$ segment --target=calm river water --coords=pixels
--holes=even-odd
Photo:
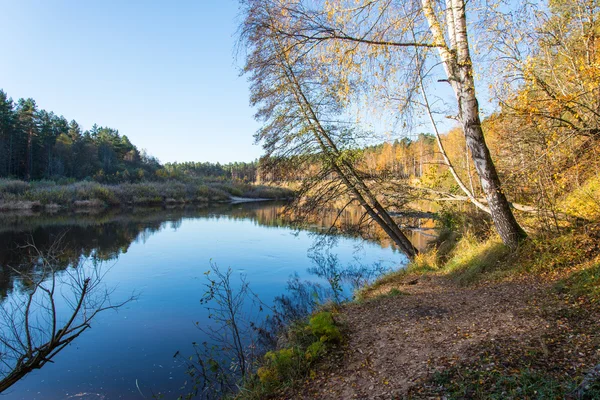
[[[116,311],[108,310],[97,315],[87,330],[55,356],[52,362],[28,374],[2,394],[6,399],[89,399],[152,398],[152,393],[166,393],[165,398],[176,398],[187,378],[182,362],[173,356],[177,352],[185,356],[193,353],[192,342],[202,342],[206,335],[195,326],[207,323],[207,311],[200,301],[205,289],[206,273],[212,262],[225,269],[231,266],[235,280],[243,272],[252,289],[266,304],[285,291],[288,279],[296,273],[301,279],[328,284],[324,279],[309,272],[315,265],[315,253],[333,255],[343,267],[378,265],[382,269],[401,268],[405,262],[404,256],[392,248],[350,237],[339,237],[330,248],[314,249],[315,235],[307,231],[295,231],[276,216],[282,205],[275,203],[248,203],[233,205],[223,205],[201,209],[107,211],[98,214],[38,215],[0,215],[0,293],[4,305],[21,299],[28,289],[26,282],[9,268],[31,265],[31,248],[22,247],[31,242],[42,252],[48,250],[58,237],[62,237],[61,254],[55,261],[64,274],[69,266],[85,258],[85,268],[99,267],[106,272],[101,283],[111,290],[110,301],[115,304],[135,294],[137,298]],[[63,300],[57,300],[58,313],[69,309]],[[5,376],[11,366],[5,364],[0,370]],[[412,237],[421,244],[424,238]],[[5,330],[10,324],[0,321]]]

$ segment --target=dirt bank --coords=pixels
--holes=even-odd
[[[407,276],[400,282],[380,288],[373,299],[347,305],[337,319],[346,327],[348,341],[339,354],[332,355],[324,368],[296,392],[287,394],[291,398],[343,399],[464,398],[490,398],[497,385],[492,380],[495,372],[500,377],[520,376],[524,371],[574,385],[592,367],[600,362],[598,323],[600,316],[597,307],[558,293],[551,282],[530,278],[519,281],[483,284],[470,287],[459,286],[445,277],[426,275],[422,276]],[[553,398],[542,396],[514,396],[505,391],[499,398]],[[469,382],[471,370],[477,370],[475,387]],[[462,395],[456,395],[456,390],[463,390]],[[391,290],[393,295],[381,296]]]

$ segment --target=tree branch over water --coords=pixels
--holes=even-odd
[[[93,319],[102,311],[118,309],[135,298],[133,295],[123,301],[112,303],[110,297],[113,291],[101,283],[108,270],[103,270],[101,263],[89,267],[83,261],[64,270],[57,269],[56,262],[61,253],[61,237],[43,254],[32,241],[27,246],[33,255],[29,265],[12,268],[19,278],[21,287],[14,291],[0,306],[0,392],[5,391],[33,370],[41,368],[53,359],[57,354],[89,328]]]

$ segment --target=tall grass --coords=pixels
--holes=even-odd
[[[585,294],[600,300],[600,291],[596,288],[600,280],[600,270],[598,266],[600,258],[600,223],[590,223],[584,226],[577,226],[553,235],[533,233],[517,250],[513,251],[503,245],[499,237],[491,232],[486,235],[474,235],[468,230],[459,232],[442,229],[440,235],[430,246],[428,250],[420,254],[403,269],[381,276],[373,283],[359,290],[356,297],[363,300],[379,295],[394,288],[400,287],[408,281],[415,279],[415,275],[432,274],[442,275],[461,285],[467,285],[483,281],[495,281],[516,278],[520,276],[534,275],[552,280],[562,281],[561,287],[570,289],[577,294]]]
[[[43,181],[27,182],[9,179],[0,179],[0,209],[23,209],[57,205],[69,208],[129,205],[150,205],[184,203],[194,203],[228,201],[232,196],[255,198],[281,199],[290,197],[294,194],[290,190],[264,186],[256,186],[239,182],[222,182],[216,183],[167,181],[160,182],[126,183],[110,185],[87,181],[63,184],[50,181]]]

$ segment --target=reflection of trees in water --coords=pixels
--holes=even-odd
[[[158,230],[160,226],[139,225],[133,222],[128,223],[106,223],[98,225],[84,226],[71,226],[67,228],[58,226],[42,227],[28,232],[24,231],[6,232],[0,233],[0,264],[1,268],[0,283],[0,288],[3,298],[14,285],[15,272],[7,266],[12,266],[23,273],[34,266],[29,262],[38,249],[41,253],[46,253],[52,249],[57,238],[61,237],[64,245],[60,253],[56,255],[53,261],[55,269],[64,269],[71,265],[76,265],[82,257],[90,259],[95,262],[101,262],[115,259],[122,253],[126,252],[132,241],[136,239],[143,230]],[[31,241],[36,244],[36,251],[26,244]]]
[[[237,391],[246,377],[255,372],[263,355],[268,351],[288,346],[294,340],[289,337],[289,327],[308,318],[311,314],[328,303],[338,305],[349,300],[353,291],[369,283],[391,269],[381,263],[365,264],[356,259],[344,265],[335,254],[331,253],[331,243],[327,241],[328,245],[315,246],[309,254],[312,264],[308,273],[325,281],[324,283],[301,279],[297,273],[289,278],[285,291],[271,302],[266,302],[251,291],[250,286],[243,274],[235,284],[232,278],[232,270],[221,271],[214,264],[207,276],[206,291],[202,301],[210,311],[213,325],[200,329],[208,334],[209,340],[201,344],[194,343],[195,354],[187,357],[178,351],[176,355],[184,364],[191,379],[191,390],[188,396],[207,400],[227,397]],[[266,317],[252,308],[257,304],[269,313]]]
[[[290,227],[290,220],[281,215],[285,204],[278,202],[259,203],[231,204],[215,205],[203,208],[189,207],[164,209],[144,208],[125,210],[110,210],[85,214],[78,213],[58,214],[29,213],[25,214],[0,214],[0,295],[3,299],[12,287],[14,274],[6,265],[18,266],[26,264],[31,255],[29,249],[23,247],[29,238],[33,238],[40,251],[46,251],[57,236],[64,234],[64,252],[57,261],[62,268],[77,262],[82,256],[103,261],[116,259],[119,255],[127,251],[132,242],[142,240],[165,228],[179,229],[184,219],[203,218],[214,220],[254,220],[259,226],[272,227]],[[361,214],[358,208],[348,207],[337,220],[334,231],[338,233],[342,231],[352,235],[360,235],[377,240],[384,246],[391,246],[381,228],[370,226],[361,226]],[[319,232],[329,228],[336,220],[336,216],[331,212],[324,212],[309,229]],[[402,217],[403,225],[433,229],[433,221],[429,219]],[[417,231],[410,236],[417,247],[424,245],[425,237]]]
[[[263,353],[258,345],[258,331],[255,323],[262,308],[258,297],[251,291],[245,275],[233,276],[233,269],[222,270],[215,264],[211,263],[211,270],[206,273],[205,293],[200,301],[209,313],[209,321],[196,322],[196,326],[205,334],[206,340],[200,344],[193,342],[195,355],[185,357],[178,351],[175,355],[184,365],[191,381],[189,394],[184,398],[215,399],[226,398],[228,394],[234,393],[240,385],[255,369],[257,361]]]
[[[53,318],[45,318],[46,325],[35,328],[36,339],[32,339],[30,347],[27,337],[23,304],[29,303],[28,296],[33,293],[31,303],[43,313],[53,309],[54,296],[47,297],[50,281],[71,288],[71,305],[75,305],[80,298],[88,316],[104,308],[101,295],[92,301],[86,277],[78,274],[89,269],[78,267],[83,259],[88,259],[91,265],[100,265],[104,262],[118,258],[120,254],[127,252],[132,242],[142,240],[165,228],[179,229],[184,219],[204,218],[212,220],[251,220],[262,227],[290,227],[290,221],[280,215],[284,205],[280,203],[265,203],[227,204],[205,208],[194,208],[110,210],[87,214],[0,214],[0,293],[4,307],[1,317],[8,321],[3,328],[13,333],[13,337],[3,336],[2,343],[13,347],[2,352],[3,374],[10,377],[13,370],[17,370],[13,377],[21,376],[32,369],[41,367],[69,340],[73,340],[81,329],[87,328],[88,324],[76,307],[69,310],[76,316],[71,325],[65,325],[69,320],[60,316],[48,327]],[[384,272],[382,265],[363,265],[358,260],[343,266],[336,257],[322,249],[311,252],[313,267],[308,272],[323,279],[325,283],[301,280],[297,275],[289,279],[287,291],[275,299],[271,306],[271,316],[260,329],[263,346],[272,345],[280,338],[283,327],[310,314],[316,307],[329,301],[343,301],[349,294],[348,288],[357,288]],[[349,207],[334,230],[379,239],[385,247],[384,235],[378,236],[377,229],[366,227],[362,233],[356,227],[361,225],[361,214]],[[325,214],[309,229],[321,233],[335,223],[335,216]],[[432,227],[432,220],[402,218],[404,225]],[[53,253],[51,265],[43,261],[39,254]],[[56,252],[56,240],[62,236],[61,252]],[[336,236],[323,236],[323,243],[330,243]],[[27,243],[36,243],[35,249]],[[12,356],[4,356],[12,351]]]
[[[57,267],[64,269],[69,265],[78,263],[79,259],[83,257],[96,261],[114,260],[127,251],[132,242],[139,240],[145,241],[149,236],[166,228],[178,229],[184,219],[190,218],[229,219],[254,219],[262,225],[273,226],[283,226],[283,222],[279,221],[275,218],[278,206],[271,204],[249,205],[224,205],[206,208],[153,209],[147,208],[124,211],[114,210],[92,214],[58,214],[54,215],[44,214],[0,214],[0,294],[3,299],[14,285],[15,272],[6,266],[10,266],[22,270],[30,267],[29,259],[34,255],[26,244],[32,240],[40,251],[45,252],[49,250],[57,237],[62,236],[63,250],[56,260]]]
[[[33,370],[41,368],[90,327],[95,316],[102,311],[119,308],[133,298],[127,299],[118,303],[112,303],[110,298],[111,292],[101,281],[105,273],[100,262],[90,266],[79,262],[65,266],[59,236],[44,253],[31,242],[24,246],[31,256],[28,268],[13,269],[15,276],[15,288],[9,296],[3,300],[0,306],[0,392],[5,391]]]
[[[265,321],[261,333],[262,343],[268,348],[276,347],[277,342],[288,327],[297,321],[304,319],[320,307],[328,303],[333,303],[338,305],[351,299],[355,291],[372,282],[383,274],[391,271],[393,265],[380,262],[369,264],[363,262],[357,257],[347,264],[342,263],[337,255],[331,252],[331,242],[327,245],[317,246],[312,248],[309,254],[312,266],[306,271],[310,274],[325,281],[321,283],[313,279],[301,279],[296,273],[288,279],[285,291],[274,299],[273,304],[268,307],[271,313]]]
[[[352,261],[347,264],[343,264],[340,260],[337,254],[332,253],[330,247],[313,247],[309,254],[313,266],[307,270],[310,274],[325,280],[328,284],[328,293],[327,300],[335,303],[339,303],[349,300],[355,291],[371,283],[378,277],[386,273],[391,271],[394,266],[389,262],[378,261],[371,264],[363,263],[359,256],[355,256]]]
[[[285,291],[274,299],[273,304],[268,308],[270,312],[269,316],[260,324],[258,340],[264,350],[274,349],[279,347],[286,342],[286,330],[293,324],[306,318],[321,306],[327,303],[335,297],[334,292],[332,288],[310,280],[302,280],[296,273],[288,279]]]
[[[302,214],[296,215],[294,210],[286,208],[286,218],[291,221],[298,221],[299,227],[309,223],[314,230],[334,234],[342,234],[374,241],[378,243],[385,248],[395,248],[394,244],[387,233],[378,224],[373,223],[362,207],[355,205],[345,205],[340,208],[323,209],[319,212],[313,212],[309,215]],[[433,214],[428,213],[414,212],[401,215],[391,216],[418,250],[423,250],[436,233],[436,226]]]

